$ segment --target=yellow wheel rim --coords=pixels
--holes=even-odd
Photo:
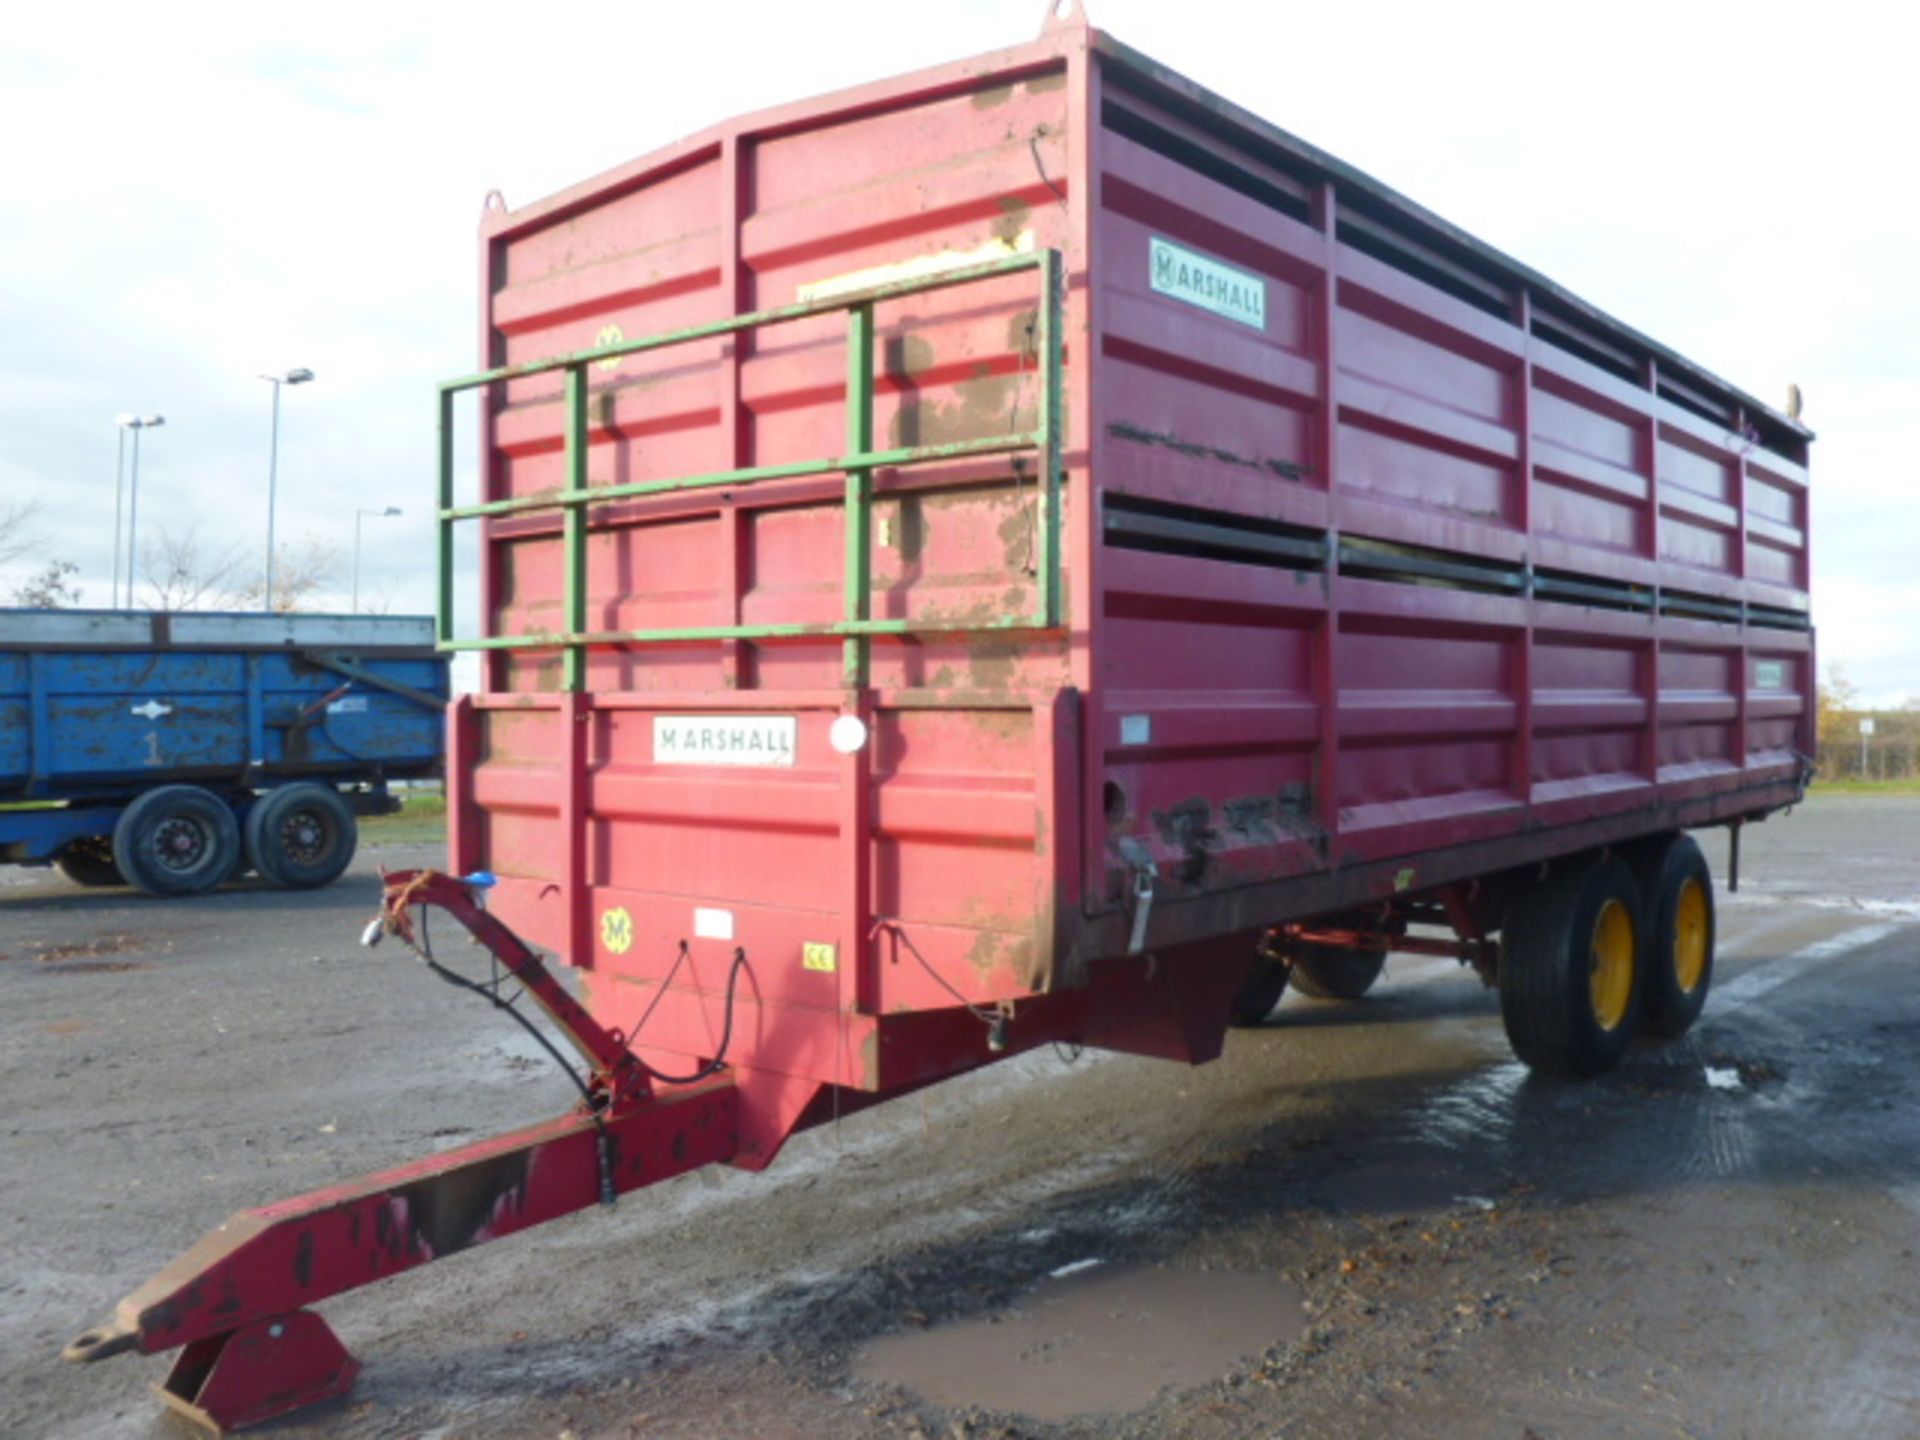
[[[1696,877],[1689,876],[1683,883],[1676,900],[1674,916],[1673,952],[1674,978],[1680,993],[1690,995],[1697,990],[1705,975],[1709,956],[1708,919],[1708,902],[1705,890]]]
[[[1590,967],[1590,999],[1595,1022],[1609,1033],[1619,1028],[1626,1016],[1633,988],[1635,953],[1635,938],[1632,918],[1626,906],[1616,899],[1608,899],[1601,908],[1593,930]]]

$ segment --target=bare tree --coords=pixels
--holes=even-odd
[[[358,610],[363,614],[383,616],[394,613],[397,587],[394,581],[388,580],[371,587],[363,587]]]
[[[341,553],[337,546],[309,534],[275,550],[271,609],[277,613],[294,613],[311,609],[317,596],[335,585],[341,565]],[[256,573],[249,579],[240,596],[244,608],[260,608],[265,578]]]
[[[82,597],[82,588],[72,582],[79,569],[73,562],[55,559],[48,562],[42,570],[14,588],[12,598],[14,605],[31,609],[57,609],[78,606]]]
[[[163,527],[143,548],[141,567],[146,586],[145,603],[149,609],[163,612],[240,608],[246,600],[247,587],[243,577],[243,556],[236,545],[213,554],[201,546],[195,527],[177,534]]]
[[[25,554],[39,542],[39,536],[32,530],[32,523],[38,512],[37,502],[27,501],[0,506],[0,564],[4,564]]]

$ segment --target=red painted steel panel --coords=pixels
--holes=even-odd
[[[1664,826],[1760,814],[1795,797],[1812,744],[1806,432],[1360,176],[1095,33],[1068,26],[1033,45],[729,124],[523,212],[488,217],[487,353],[492,363],[533,359],[999,255],[1056,247],[1066,266],[1065,631],[875,639],[866,684],[847,688],[839,640],[769,639],[594,646],[576,711],[562,709],[559,651],[503,656],[464,722],[473,772],[455,823],[460,854],[501,875],[500,913],[593,974],[594,1007],[665,1067],[715,1052],[734,949],[750,956],[735,1063],[785,1079],[740,1103],[797,1119],[820,1084],[880,1091],[980,1059],[984,1033],[963,1010],[1083,984],[1126,947],[1140,866],[1153,873],[1150,943],[1193,942]],[[592,512],[586,551],[588,630],[821,623],[841,617],[845,529],[840,475],[625,500]],[[834,456],[846,443],[846,327],[829,316],[625,358],[590,374],[588,481],[608,485]],[[973,623],[1032,608],[1039,562],[1033,465],[974,459],[875,476],[869,614],[887,619]],[[1033,426],[1042,406],[1031,273],[877,306],[874,435],[881,445],[944,444]],[[487,521],[489,634],[565,628],[560,521],[539,515]],[[487,500],[565,483],[561,386],[552,374],[496,386],[488,401]],[[655,752],[660,721],[699,716],[792,717],[792,764],[760,768],[678,763]],[[935,1061],[900,1056],[924,1010],[960,1017]],[[839,714],[863,715],[872,739],[850,760],[827,737]]]

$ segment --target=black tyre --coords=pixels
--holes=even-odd
[[[1256,1027],[1264,1023],[1277,1005],[1288,983],[1288,967],[1264,954],[1258,954],[1246,980],[1235,994],[1231,1002],[1229,1021],[1232,1026],[1240,1028]]]
[[[55,867],[67,878],[77,884],[88,887],[124,886],[127,882],[114,860],[111,839],[103,836],[82,838],[69,843],[54,860]]]
[[[239,827],[230,808],[223,799],[198,786],[172,785],[145,792],[123,811],[112,838],[112,860],[126,880],[151,895],[170,896],[193,894],[212,888],[230,876],[241,850]]]
[[[1386,958],[1386,952],[1309,944],[1298,945],[1292,964],[1290,983],[1299,994],[1318,1000],[1355,1000],[1363,997],[1382,974]]]
[[[1670,1039],[1683,1035],[1699,1017],[1710,987],[1716,934],[1712,879],[1706,859],[1692,836],[1681,833],[1642,853],[1642,865],[1637,868],[1644,905],[1645,998],[1641,1018],[1642,1029],[1650,1035]]]
[[[1589,1077],[1617,1066],[1631,1039],[1644,994],[1639,892],[1631,869],[1622,859],[1577,857],[1556,866],[1542,883],[1517,886],[1505,916],[1499,978],[1502,1014],[1508,1038],[1517,1057],[1537,1072]]]
[[[275,789],[260,797],[249,812],[246,827],[246,856],[259,875],[278,887],[298,889],[316,888],[335,881],[350,863],[357,845],[357,822],[347,802],[332,788],[313,784],[296,784]]]

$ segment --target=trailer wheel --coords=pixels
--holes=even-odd
[[[1518,887],[1503,923],[1505,941],[1499,975],[1502,1015],[1514,1054],[1536,1072],[1586,1076],[1601,1074],[1619,1063],[1631,1039],[1642,1000],[1644,951],[1639,939],[1641,907],[1633,873],[1624,860],[1612,856],[1602,859],[1573,860],[1551,871],[1544,883]]]
[[[72,882],[86,887],[122,886],[128,882],[114,861],[110,837],[83,837],[68,844],[55,859],[55,867]]]
[[[1645,996],[1641,1025],[1648,1034],[1669,1039],[1683,1035],[1700,1015],[1710,987],[1716,930],[1711,870],[1693,837],[1681,833],[1656,850],[1646,852],[1640,882],[1645,904]]]
[[[255,870],[271,883],[281,888],[302,889],[322,887],[337,879],[351,861],[357,845],[357,822],[347,802],[332,788],[315,784],[296,784],[275,789],[258,799],[249,813],[246,828],[246,852]]]
[[[1277,1005],[1288,983],[1288,966],[1263,954],[1258,954],[1246,980],[1232,998],[1229,1014],[1229,1023],[1236,1028],[1253,1028],[1264,1023]]]
[[[171,784],[144,793],[125,808],[114,830],[111,858],[127,881],[155,896],[178,896],[206,891],[229,877],[241,847],[239,827],[230,808],[222,799],[201,787]]]
[[[1318,1000],[1356,1000],[1365,995],[1383,972],[1387,952],[1380,950],[1368,950],[1304,943],[1295,948],[1290,983],[1298,993]]]

